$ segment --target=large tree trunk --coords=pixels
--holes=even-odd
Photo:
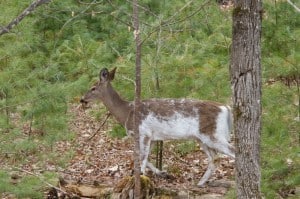
[[[261,29],[262,5],[261,0],[235,0],[233,14],[233,36],[231,58],[231,68],[230,68],[233,97],[234,128],[235,134],[236,156],[236,172],[237,198],[245,199],[248,198],[261,198],[260,185],[261,176],[260,171],[260,143],[261,121],[261,63],[260,65],[261,51],[260,45]]]

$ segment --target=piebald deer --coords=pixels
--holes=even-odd
[[[229,107],[215,102],[186,99],[149,99],[142,101],[139,126],[140,138],[140,148],[141,172],[144,173],[147,166],[156,174],[163,174],[163,172],[156,168],[147,160],[150,150],[151,141],[161,140],[182,139],[193,139],[199,141],[203,150],[208,157],[208,167],[197,186],[203,186],[207,181],[215,170],[214,159],[217,151],[235,158],[234,147],[229,144],[232,119],[231,112]],[[114,79],[116,68],[110,71],[105,68],[100,71],[99,80],[80,100],[83,105],[95,100],[101,100],[118,122],[125,127],[128,135],[132,135],[134,127],[133,114],[134,103],[122,99],[112,86],[110,82]]]

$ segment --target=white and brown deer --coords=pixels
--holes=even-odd
[[[215,170],[214,159],[217,151],[235,158],[234,147],[229,143],[232,119],[231,112],[229,107],[215,102],[189,99],[149,99],[142,101],[140,117],[141,116],[139,127],[140,137],[140,146],[141,172],[145,173],[146,167],[150,168],[153,172],[159,175],[164,173],[156,168],[148,161],[148,157],[150,150],[151,141],[179,139],[193,139],[199,141],[203,150],[208,157],[208,167],[197,186],[203,186],[208,180]],[[101,100],[110,112],[116,119],[121,124],[125,127],[128,135],[132,135],[134,127],[133,118],[133,109],[134,103],[122,99],[112,86],[110,82],[114,79],[116,68],[110,71],[105,68],[100,71],[99,81],[81,98],[81,103],[85,104],[95,100]]]

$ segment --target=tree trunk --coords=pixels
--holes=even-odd
[[[233,14],[233,36],[231,58],[231,68],[230,68],[233,97],[233,106],[235,139],[236,151],[236,172],[237,198],[245,199],[248,198],[261,198],[260,183],[261,178],[260,169],[260,143],[261,121],[261,66],[260,62],[261,54],[260,42],[261,34],[261,25],[262,5],[261,0],[255,0],[251,1],[245,0],[235,0]]]
[[[136,46],[136,79],[135,92],[134,121],[135,125],[134,132],[135,141],[134,158],[134,174],[135,178],[134,197],[135,199],[139,199],[141,195],[141,190],[140,173],[141,169],[140,168],[140,146],[139,141],[140,143],[139,137],[140,139],[139,132],[140,110],[141,102],[140,98],[141,92],[141,45],[139,29],[139,25],[138,6],[138,0],[133,0],[133,15],[134,31],[134,35]]]

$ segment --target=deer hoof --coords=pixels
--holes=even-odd
[[[174,176],[169,174],[165,171],[160,171],[157,175],[162,178],[169,180],[173,180],[176,178]]]
[[[160,171],[156,173],[158,176],[163,178],[167,176],[168,175],[167,171]]]
[[[199,182],[197,185],[197,187],[202,188],[206,187],[206,182]]]

